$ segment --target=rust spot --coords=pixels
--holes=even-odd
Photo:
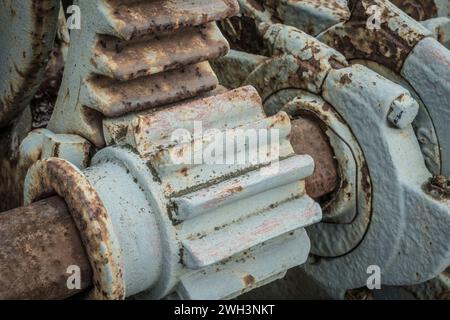
[[[352,83],[351,76],[352,78],[352,74],[344,74],[340,79],[340,81],[339,79],[340,84],[345,85]]]
[[[255,284],[256,280],[255,279],[252,275],[248,274],[246,275],[242,278],[242,281],[246,287],[251,287]]]
[[[188,175],[188,169],[189,168],[185,167],[181,169],[180,172],[183,176],[187,177]]]
[[[237,186],[235,187],[234,187],[230,189],[227,190],[228,193],[234,193],[241,192],[245,189],[241,186]]]
[[[366,164],[364,164],[361,169],[362,175],[361,180],[361,184],[364,191],[366,195],[370,195],[372,189],[371,184],[370,175],[368,167]]]
[[[450,198],[450,182],[446,177],[439,175],[438,176],[434,176],[429,179],[424,185],[423,187],[424,191],[433,197],[439,200],[449,200]]]
[[[413,18],[418,21],[421,21],[437,17],[437,11],[436,0],[389,0],[394,4]]]
[[[127,39],[132,39],[147,34],[157,34],[166,33],[184,27],[196,24],[204,24],[216,20],[220,20],[230,16],[236,15],[239,11],[239,6],[235,0],[223,0],[217,3],[213,8],[208,4],[189,2],[186,6],[183,2],[167,1],[152,1],[140,2],[139,5],[131,5],[121,0],[108,0],[108,4],[112,8],[111,14],[115,20],[119,20],[121,23],[120,31],[125,34]]]
[[[60,145],[62,145],[58,142],[56,142],[54,146],[53,155],[51,156],[58,157],[59,157],[60,151]]]

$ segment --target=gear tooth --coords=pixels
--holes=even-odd
[[[105,77],[97,77],[88,81],[85,89],[87,93],[85,99],[80,101],[85,105],[99,111],[104,115],[108,117],[113,117],[120,116],[135,111],[152,108],[177,101],[193,97],[202,92],[214,89],[217,85],[217,79],[208,62],[203,62],[195,65],[191,65],[163,73],[138,78],[128,81],[123,82],[113,79]]]
[[[321,215],[320,206],[310,198],[306,197],[301,198],[281,204],[273,208],[269,208],[258,214],[237,223],[233,223],[226,226],[222,229],[199,238],[187,239],[183,241],[184,255],[183,260],[188,268],[193,269],[198,269],[207,267],[220,262],[234,256],[259,244],[272,241],[276,238],[304,227],[320,220]],[[299,208],[304,208],[304,210],[299,210]]]
[[[263,192],[305,179],[313,173],[314,169],[314,163],[311,157],[302,155],[292,157],[282,161],[282,165],[277,175],[265,176],[257,169],[241,176],[237,179],[229,179],[221,183],[203,188],[199,190],[175,197],[173,200],[178,209],[175,215],[176,219],[182,221],[194,218],[201,215],[218,209],[222,206],[238,201],[241,201]],[[292,198],[292,194],[286,193],[281,193],[277,195],[279,198],[277,202],[282,202],[289,198]],[[299,196],[304,194],[304,189],[299,188],[297,192]]]
[[[181,66],[197,63],[203,61],[220,57],[227,53],[229,48],[227,41],[221,34],[215,23],[211,23],[205,26],[186,29],[181,30],[173,34],[160,36],[151,36],[150,39],[146,39],[130,42],[125,42],[113,37],[105,36],[100,37],[96,47],[96,51],[93,58],[97,73],[124,81],[140,77],[154,74],[177,68]]]
[[[132,114],[121,117],[116,117],[104,120],[104,131],[109,144],[119,144],[125,140],[138,150],[142,150],[139,146],[145,145],[145,150],[155,150],[158,145],[168,144],[167,130],[179,129],[192,130],[194,121],[201,121],[212,125],[219,126],[235,127],[244,123],[241,121],[255,121],[265,118],[264,113],[261,107],[262,103],[258,94],[254,88],[250,86],[243,87],[233,90],[231,94],[219,86],[217,89],[204,93],[202,98],[198,97],[190,101],[180,102],[165,106],[157,112],[150,110],[146,110],[136,114]],[[149,125],[153,129],[149,131],[146,129]],[[215,104],[215,109],[209,106]],[[130,125],[134,130],[129,130]],[[134,144],[129,142],[134,140]]]
[[[80,69],[65,72],[61,92],[79,92],[78,97],[72,95],[63,103],[61,99],[54,110],[64,109],[64,116],[58,120],[64,123],[55,124],[56,116],[50,122],[52,127],[71,127],[78,126],[75,131],[81,134],[88,127],[88,132],[102,127],[102,118],[96,118],[100,123],[73,124],[71,119],[78,117],[74,113],[80,113],[83,107],[89,107],[101,113],[103,117],[113,117],[186,99],[216,88],[218,81],[207,61],[225,55],[229,49],[228,43],[221,34],[214,21],[236,14],[239,10],[236,0],[201,0],[197,1],[175,0],[153,1],[97,0],[97,3],[80,2],[81,9],[91,13],[85,17],[85,26],[76,37],[70,48],[72,54],[69,60],[70,66],[83,65]],[[90,44],[80,48],[75,42]],[[103,135],[100,130],[97,135]]]
[[[123,40],[129,40],[135,37],[147,34],[159,34],[173,31],[185,27],[199,26],[216,20],[220,20],[238,13],[238,3],[234,0],[203,0],[191,1],[181,0],[149,1],[102,0],[108,9],[103,12],[105,17],[112,29],[111,34],[115,35],[118,34]]]
[[[172,110],[168,109],[163,109],[147,115],[138,116],[127,130],[128,136],[126,140],[136,142],[133,146],[141,156],[145,157],[154,169],[161,181],[162,187],[165,191],[166,196],[176,195],[180,196],[188,192],[201,188],[210,181],[219,181],[241,176],[245,172],[256,170],[262,166],[266,166],[279,158],[283,159],[294,154],[289,138],[291,128],[289,118],[286,113],[282,112],[274,116],[267,118],[259,112],[250,112],[257,108],[261,109],[261,102],[257,100],[251,101],[253,91],[246,88],[241,88],[226,93],[222,95],[195,101],[191,104],[181,105]],[[202,154],[198,147],[203,150],[218,143],[223,144],[225,139],[239,143],[237,139],[243,139],[242,142],[247,141],[242,149],[235,151],[233,146],[233,159],[223,159],[223,165],[217,164],[211,164],[207,159],[195,159]],[[241,100],[245,94],[252,105],[246,108],[231,111]],[[181,130],[185,133],[190,132],[189,136],[167,135],[167,130]],[[272,136],[264,142],[258,135],[260,131],[269,132]],[[196,127],[193,121],[198,121],[202,124],[202,128]],[[193,119],[183,117],[193,111]],[[239,116],[232,115],[239,110],[244,110]],[[174,113],[175,109],[181,116],[179,120]],[[244,154],[245,161],[238,160]],[[149,128],[161,128],[154,131]],[[276,141],[271,138],[276,134]],[[220,157],[218,153],[214,156]],[[228,111],[227,116],[223,115]],[[246,158],[256,160],[251,161]]]
[[[105,147],[105,143],[103,135],[97,133],[102,131],[102,115],[97,111],[87,107],[81,107],[79,112],[71,114],[71,121],[65,121],[65,110],[56,110],[52,115],[52,121],[47,128],[55,133],[77,134],[88,140],[99,148]]]

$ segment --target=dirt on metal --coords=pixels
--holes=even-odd
[[[339,175],[334,154],[327,137],[317,122],[307,118],[303,117],[291,121],[292,129],[290,137],[292,146],[297,154],[307,154],[313,157],[315,164],[314,174],[306,179],[306,188],[308,195],[315,199],[318,199],[325,195],[333,192],[339,186]]]
[[[0,299],[62,299],[70,297],[91,286],[91,269],[81,239],[66,205],[60,197],[52,197],[27,206],[0,213]],[[68,267],[75,265],[80,268],[81,289],[68,289],[67,282],[71,274],[67,273]]]
[[[321,38],[322,41],[341,52],[350,60],[355,59],[363,59],[377,62],[399,73],[404,62],[415,45],[426,36],[425,29],[415,28],[404,21],[410,18],[406,15],[402,15],[397,11],[393,5],[386,1],[353,0],[348,3],[352,10],[350,19],[341,25],[336,26],[325,32]],[[379,28],[375,25],[373,29],[367,27],[368,21],[371,21],[371,15],[366,9],[371,5],[377,5],[380,11],[380,23]]]

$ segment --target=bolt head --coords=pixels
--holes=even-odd
[[[417,115],[419,107],[418,102],[409,95],[403,94],[396,99],[395,99],[391,105],[391,109],[388,115],[388,120],[396,127],[402,129],[406,127],[411,124]]]

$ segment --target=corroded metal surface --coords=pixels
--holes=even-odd
[[[329,55],[334,52],[322,44],[317,43],[312,52],[325,61],[324,68],[315,68],[314,54],[307,56],[308,50],[301,51],[302,43],[318,41],[297,30],[278,24],[267,25],[261,24],[260,31],[269,42],[268,47],[275,48],[272,56],[257,65],[246,81],[256,87],[263,98],[266,112],[272,114],[285,109],[292,117],[291,109],[295,111],[297,105],[310,105],[309,109],[319,114],[323,122],[337,137],[332,143],[338,164],[345,164],[348,184],[343,183],[339,191],[343,191],[351,184],[353,189],[343,192],[341,199],[333,195],[331,203],[341,202],[337,209],[341,213],[329,216],[324,209],[324,222],[308,227],[312,240],[312,252],[321,257],[320,263],[307,266],[308,271],[333,290],[340,291],[344,287],[360,286],[365,283],[367,266],[375,263],[386,270],[383,282],[391,284],[413,283],[426,280],[440,273],[448,262],[449,257],[448,236],[444,226],[449,218],[448,202],[430,198],[422,189],[422,184],[427,182],[431,175],[424,164],[423,157],[411,125],[418,112],[419,106],[406,89],[389,81],[366,68],[358,65],[346,67],[347,62],[337,53],[333,55],[340,60],[330,62]],[[405,52],[395,46],[397,37],[392,42],[392,52],[400,54],[396,57],[387,51],[385,57],[393,60],[382,62],[399,71],[403,66],[405,57],[411,57],[411,52],[424,48],[428,41],[428,32],[406,15],[386,2],[373,1],[381,5],[386,5],[387,16],[392,18],[377,35],[389,42],[393,33],[404,40]],[[433,225],[433,233],[421,232],[421,225],[408,222],[421,216],[424,210],[433,214],[426,218],[428,227]],[[284,30],[284,38],[289,39],[289,33],[295,32],[295,41],[277,41],[277,37],[270,37],[271,28]],[[308,70],[310,66],[311,75],[317,75],[306,85],[298,80],[298,71]],[[348,276],[336,277],[338,270],[349,269]],[[439,63],[445,63],[446,59],[438,54],[439,50],[435,50],[433,54],[439,57]],[[397,24],[408,19],[412,22],[397,28]],[[362,39],[368,44],[376,43],[377,39]],[[369,2],[354,3],[356,10],[365,9],[357,7]],[[354,36],[354,30],[349,30],[347,36]],[[405,168],[415,167],[413,174]],[[238,55],[234,54],[232,59],[238,59]],[[355,23],[355,28],[364,28]],[[421,37],[420,30],[425,30]]]
[[[363,59],[367,65],[374,66],[374,70],[379,71],[384,75],[416,93],[417,98],[421,100],[421,106],[418,116],[413,124],[428,168],[433,174],[449,176],[450,172],[450,144],[448,130],[448,124],[450,115],[448,107],[450,94],[450,87],[447,80],[450,61],[450,52],[432,38],[433,33],[386,0],[367,1],[353,2],[352,16],[349,21],[334,27],[319,35],[319,39],[341,51],[349,59]],[[371,12],[366,10],[371,6],[376,6],[380,12],[380,28],[371,29],[366,25]],[[391,72],[384,72],[383,68],[387,69]]]
[[[281,22],[287,25],[290,25],[302,30],[314,36],[334,25],[340,22],[346,21],[350,15],[346,0],[304,0],[300,1],[296,0],[265,0],[261,1],[247,0],[239,0],[242,13],[252,19],[258,24],[262,22],[271,23]]]
[[[35,163],[29,170],[25,179],[24,198],[25,205],[51,194],[56,193],[65,200],[82,239],[88,258],[92,268],[94,289],[90,296],[97,299],[121,299],[125,297],[125,292],[120,261],[120,251],[114,244],[112,225],[106,210],[96,191],[78,169],[68,162],[57,158],[49,158]]]
[[[388,1],[384,0],[366,0],[356,1],[349,1],[349,5],[352,10],[350,19],[343,23],[338,24],[318,36],[320,40],[336,49],[344,54],[347,59],[365,59],[379,62],[398,72],[401,70],[405,59],[417,43],[421,40],[430,35],[430,32]],[[380,13],[380,28],[368,28],[367,24],[373,14],[367,9],[371,6],[376,6]]]
[[[290,88],[295,88],[307,90],[313,93],[319,93],[324,79],[331,68],[339,68],[347,65],[345,58],[338,52],[321,43],[314,38],[309,36],[297,29],[279,24],[265,25],[262,30],[265,39],[273,54],[272,57],[257,67],[247,78],[246,83],[254,85],[265,101],[272,93],[280,90]],[[265,110],[271,115],[271,110]]]
[[[450,17],[450,1],[446,0],[391,0],[391,2],[416,20],[422,21],[438,17]]]
[[[337,112],[333,106],[317,96],[301,91],[296,91],[295,98],[291,98],[282,108],[294,119],[308,118],[320,125],[328,140],[334,155],[334,163],[339,179],[334,190],[320,199],[323,210],[323,218],[321,223],[308,227],[312,243],[311,251],[315,256],[331,258],[344,255],[357,247],[362,240],[371,222],[373,191],[372,182],[368,172],[367,164],[363,153],[356,138],[345,121]]]
[[[55,191],[65,199],[79,231],[92,267],[94,284],[98,297],[119,298],[144,292],[144,297],[161,298],[172,292],[185,299],[214,298],[231,298],[282,276],[288,268],[301,264],[306,260],[309,249],[309,242],[304,227],[318,221],[322,217],[319,205],[306,195],[304,178],[312,174],[314,167],[312,158],[306,155],[296,155],[289,142],[290,124],[288,116],[283,112],[268,118],[262,112],[261,101],[253,87],[244,87],[239,89],[173,106],[153,112],[148,111],[108,120],[111,139],[120,146],[105,148],[96,154],[90,167],[81,172],[68,162],[54,158],[38,161],[28,172],[25,189],[25,199],[27,203]],[[268,146],[269,154],[257,164],[249,160],[262,151],[251,144],[245,145],[244,152],[250,156],[244,163],[215,164],[205,163],[173,163],[171,156],[189,152],[189,147],[201,141],[207,148],[217,143],[218,136],[209,134],[186,141],[173,141],[169,134],[174,128],[192,130],[194,120],[201,121],[205,128],[235,133],[241,130],[278,130],[280,140],[271,141]],[[125,136],[119,134],[113,127],[126,124]],[[279,165],[277,172],[269,173],[274,160]],[[104,268],[111,268],[109,277],[105,277]],[[211,291],[210,282],[221,284]],[[123,197],[131,192],[134,197]],[[273,152],[275,146],[280,154]]]
[[[336,160],[328,138],[317,121],[303,117],[292,121],[291,142],[295,152],[298,154],[308,154],[312,156],[315,162],[315,170],[312,176],[306,179],[306,190],[309,195],[316,199],[332,192],[337,188],[339,181],[339,175],[337,171]]]
[[[94,298],[120,299],[135,294],[148,298],[161,298],[171,293],[183,299],[231,298],[284,275],[287,268],[304,263],[310,247],[304,227],[309,226],[312,242],[311,251],[321,263],[308,265],[305,269],[334,292],[364,284],[367,265],[375,263],[383,268],[383,284],[409,284],[424,281],[442,271],[449,263],[450,250],[447,233],[450,206],[447,177],[430,175],[411,126],[420,106],[405,89],[358,65],[349,66],[345,57],[377,63],[407,78],[435,117],[439,104],[446,105],[446,82],[428,74],[450,62],[448,52],[442,50],[423,27],[385,0],[349,1],[349,7],[342,1],[242,1],[244,13],[256,24],[254,30],[267,46],[259,54],[233,54],[215,64],[220,73],[237,66],[241,69],[221,77],[229,85],[254,84],[264,100],[249,86],[221,94],[208,60],[223,56],[229,48],[214,22],[237,13],[236,2],[225,0],[192,2],[179,0],[155,2],[111,0],[98,0],[90,2],[77,2],[90,13],[84,21],[88,31],[74,31],[69,63],[71,70],[67,73],[50,127],[63,135],[39,131],[29,135],[20,148],[24,156],[18,163],[25,170],[35,161],[26,179],[25,199],[27,203],[55,193],[65,198],[85,246],[93,272]],[[208,149],[223,143],[215,133],[229,131],[239,137],[245,129],[280,130],[280,159],[272,159],[273,145],[262,163],[247,162],[242,164],[174,163],[174,157],[199,156],[192,148],[200,145]],[[315,34],[333,24],[320,38],[337,49],[330,48],[295,28],[272,22],[282,21],[294,24],[303,12],[308,17],[320,17],[321,23],[313,26],[300,19],[309,33]],[[188,140],[172,140],[173,129],[196,131],[195,120],[215,132],[202,136],[190,135]],[[49,157],[61,154],[83,169],[89,162],[91,146],[84,138],[100,148],[110,144],[95,156],[91,167],[80,171],[66,161]],[[445,174],[447,150],[442,134],[448,111],[444,109],[442,119],[434,119],[442,148],[443,170]],[[373,4],[380,12],[380,28],[368,28]],[[418,77],[427,54],[439,60]],[[324,211],[323,221],[317,225],[321,209],[309,196],[319,200]],[[273,169],[274,160],[279,167],[276,175],[267,175],[266,169]],[[256,153],[254,146],[246,143],[244,153]],[[424,93],[424,82],[434,86],[431,94]],[[234,22],[224,20],[231,32],[236,31]],[[340,279],[334,275],[343,270],[347,271]],[[418,5],[411,1],[406,6],[417,9]],[[421,130],[416,128],[417,138],[421,141]],[[59,295],[65,295],[59,281]],[[262,112],[262,102],[269,117]]]
[[[32,204],[28,206],[0,213],[0,299],[63,299],[74,295],[87,288],[91,285],[91,269],[77,230],[64,201],[56,196]],[[80,268],[80,289],[68,289],[67,284],[68,276],[67,269],[74,264]]]
[[[84,168],[89,165],[90,159],[93,152],[92,145],[86,140],[79,136],[64,134],[55,134],[46,129],[38,129],[31,131],[31,118],[28,108],[25,113],[15,122],[11,130],[5,130],[0,139],[0,176],[1,180],[0,189],[0,194],[5,201],[0,202],[0,210],[3,211],[19,206],[23,203],[23,183],[27,172],[31,165],[37,161],[52,157],[58,157],[69,161],[79,168]]]
[[[0,73],[1,77],[0,84],[0,127],[5,126],[25,108],[33,97],[43,79],[45,68],[48,61],[56,32],[56,27],[59,10],[60,0],[35,0],[31,1],[0,1],[0,22],[2,26],[0,37],[1,48],[0,53]]]
[[[166,104],[192,97],[209,91],[217,86],[217,80],[207,61],[227,53],[228,44],[217,29],[214,21],[231,15],[237,11],[237,3],[233,1],[198,1],[194,3],[186,1],[163,1],[153,2],[143,1],[128,3],[117,1],[78,1],[83,18],[81,30],[73,29],[70,35],[72,47],[66,60],[64,77],[49,128],[58,133],[80,135],[79,139],[86,138],[97,147],[104,146],[102,123],[104,118],[117,116],[145,109],[154,109]],[[19,155],[19,145],[24,136],[16,137],[14,131],[9,132],[5,127],[3,136],[5,140],[1,147],[2,161],[0,176],[4,182],[0,187],[1,194],[10,199],[9,204],[1,209],[9,209],[21,204],[21,189],[26,171],[32,161],[22,160],[23,155]],[[81,156],[74,163],[80,167],[87,166],[90,155],[85,143],[80,141],[79,148],[61,148],[60,152],[44,152],[43,156],[59,156],[72,161],[74,152]],[[39,107],[32,106],[33,120]],[[75,139],[58,135],[58,139]],[[32,159],[36,160],[42,156],[37,155]],[[34,146],[36,154],[40,149]],[[33,149],[28,145],[28,150]]]
[[[218,108],[228,108],[212,114],[215,117],[206,117],[210,121],[218,121],[222,114],[232,112],[240,115],[245,114],[252,115],[257,114],[261,115],[257,107],[259,101],[258,97],[253,93],[250,97],[244,94],[245,91],[238,94],[234,94],[232,99],[236,101],[230,106],[230,100],[223,97],[206,100],[202,103],[198,102],[194,102],[186,109],[173,108],[172,112],[169,109],[166,117],[156,116],[153,118],[161,123],[168,121],[173,122],[167,124],[166,130],[183,119],[188,120],[197,119],[202,116],[202,112],[206,112],[209,106],[215,101]],[[305,141],[299,141],[297,145],[294,141],[294,150],[298,153],[309,153],[322,155],[315,159],[316,169],[312,182],[315,185],[331,187],[329,174],[323,174],[321,161],[324,160],[324,166],[331,165],[328,161],[332,160],[332,155],[321,150],[322,147],[329,148],[326,144],[327,140],[320,131],[316,123],[304,121],[293,121],[293,130],[297,131],[301,130],[304,134]],[[14,291],[9,292],[7,297],[16,298],[63,298],[77,293],[66,289],[66,278],[63,273],[59,278],[49,283],[45,278],[38,282],[29,282],[28,291],[21,293]],[[74,232],[75,228],[65,205],[61,201],[56,198],[55,200],[48,200],[52,203],[56,201],[57,206],[52,206],[48,209],[46,203],[43,204],[39,202],[35,204],[43,212],[51,213],[55,210],[51,224],[47,224],[47,220],[38,225],[40,234],[46,239],[56,237],[64,237],[62,233],[65,229],[57,229],[61,224]],[[196,210],[192,211],[196,216],[203,211],[202,206],[210,208],[217,205],[222,205],[230,201],[234,197],[240,197],[254,186],[242,180],[239,189],[234,182],[223,190],[224,192],[219,192],[218,188],[214,188],[214,193],[219,193],[221,197],[214,197],[220,202],[216,203],[203,201],[203,204],[197,204]],[[78,259],[74,253],[81,251],[83,247],[78,237],[74,239],[70,238],[66,241],[62,241],[61,245],[68,248],[73,248],[73,251],[69,250],[51,250],[52,246],[48,246],[49,249],[45,251],[50,255],[50,260],[64,261],[60,264],[65,266],[68,259]],[[90,270],[86,256],[75,264],[81,266],[83,283],[82,288],[86,288],[90,282]],[[48,272],[53,272],[51,268],[47,267],[47,260],[43,261],[39,260],[34,262],[39,275],[44,275]],[[105,184],[116,190],[121,188],[113,184],[122,178],[117,172],[109,169],[108,174],[111,178],[111,183],[105,180]],[[179,200],[175,200],[179,202],[178,219],[188,220],[195,217],[182,214],[184,206],[187,209],[191,204]],[[50,295],[43,291],[39,291],[38,286],[45,288],[53,286],[57,286],[62,291],[58,291],[58,295]],[[151,149],[152,147],[144,142],[142,139],[147,139],[156,143],[155,138],[145,137],[145,129],[140,133],[136,131],[136,137],[141,136],[137,141]],[[26,207],[4,214],[18,215],[27,210]],[[4,237],[5,241],[12,242],[12,237],[10,234],[17,229],[11,229],[11,233],[5,233]],[[150,125],[145,120],[145,114],[141,114],[143,119],[138,127]],[[162,129],[160,131],[152,132],[153,137],[161,137]],[[248,112],[243,112],[243,108],[248,108],[250,101],[253,101],[253,107],[249,108]],[[136,194],[126,185],[127,194]],[[120,142],[123,137],[113,135],[113,138]],[[310,146],[306,148],[300,146],[310,142]],[[16,255],[17,261],[21,261],[22,255]],[[318,134],[310,136],[311,129]],[[26,246],[28,237],[22,241]],[[105,179],[106,175],[100,174],[101,179]],[[185,113],[179,112],[175,112],[178,110],[186,111]],[[148,264],[145,273],[149,273]],[[30,272],[30,277],[37,275]],[[320,192],[321,188],[316,188],[317,192]],[[47,219],[46,215],[40,219]],[[23,223],[28,221],[25,217]],[[30,219],[30,223],[36,221]],[[110,208],[115,206],[109,204]],[[133,181],[132,185],[137,186]],[[186,115],[192,116],[187,118]],[[293,171],[291,174],[296,175]],[[279,250],[277,254],[281,254]],[[34,292],[37,296],[33,295]]]
[[[327,100],[332,99],[344,119],[349,122],[364,152],[373,184],[380,182],[384,189],[381,193],[375,184],[373,201],[374,211],[370,227],[358,248],[347,255],[333,261],[326,267],[322,264],[316,269],[312,266],[307,269],[318,273],[321,277],[329,279],[335,277],[332,265],[338,268],[352,264],[352,273],[362,275],[359,281],[362,286],[366,279],[362,269],[366,269],[367,263],[358,267],[356,261],[364,259],[367,252],[372,252],[372,262],[380,266],[385,264],[384,283],[391,284],[415,283],[424,281],[439,274],[449,262],[449,249],[446,238],[448,234],[446,225],[449,217],[449,202],[432,199],[422,191],[422,184],[426,182],[431,175],[425,167],[418,143],[411,126],[393,129],[387,125],[386,118],[393,98],[404,89],[398,86],[394,86],[372,72],[360,66],[354,66],[353,69],[332,70],[324,85],[324,95]],[[366,94],[364,98],[373,100],[364,108],[365,114],[357,114],[364,103],[357,97],[356,88],[368,90],[372,95]],[[399,204],[400,198],[406,208],[395,210],[396,216],[382,216]],[[343,76],[349,72],[353,74],[350,82],[338,85]],[[433,233],[423,232],[423,224],[433,227]],[[400,221],[422,221],[424,224],[408,223],[404,224]],[[376,239],[383,239],[383,245],[379,246]],[[357,281],[354,276],[351,281],[355,286]],[[384,152],[391,154],[391,156],[380,156]],[[414,174],[407,168],[415,167]],[[422,212],[429,212],[430,216],[424,216]],[[374,79],[374,85],[367,77]],[[379,106],[384,106],[381,112]],[[381,144],[382,139],[387,142]],[[394,247],[387,246],[387,242]],[[392,220],[386,225],[388,219]],[[375,262],[375,257],[380,260]]]
[[[101,128],[103,119],[145,109],[153,109],[162,105],[193,97],[203,92],[214,89],[219,84],[207,61],[227,53],[228,45],[216,27],[214,21],[228,17],[237,13],[238,7],[236,1],[222,0],[208,1],[204,0],[192,2],[179,0],[126,2],[111,0],[77,1],[83,16],[83,25],[81,30],[71,30],[71,45],[66,65],[66,69],[58,100],[48,128],[57,133],[74,133],[82,136],[98,147],[103,147],[105,143]]]
[[[436,0],[391,0],[391,2],[410,16],[416,20],[421,21],[436,17],[438,13],[438,9],[436,4]]]
[[[138,281],[136,274],[128,276],[130,288],[136,289],[141,283],[147,283],[153,288],[144,296],[159,299],[174,289],[179,297],[186,299],[206,298],[210,299],[231,298],[271,280],[273,275],[282,276],[287,266],[303,263],[305,246],[300,244],[305,238],[301,227],[316,222],[320,209],[305,193],[303,178],[313,173],[312,160],[309,156],[295,156],[288,139],[290,128],[289,119],[284,112],[266,119],[262,111],[261,102],[254,88],[244,87],[223,94],[172,106],[158,111],[146,111],[121,118],[110,119],[104,123],[109,135],[117,144],[127,144],[133,147],[132,152],[118,147],[102,149],[93,159],[93,166],[86,171],[88,177],[100,191],[101,196],[114,208],[125,206],[125,202],[117,203],[116,188],[105,180],[105,172],[113,172],[116,177],[125,175],[127,169],[132,177],[120,181],[128,181],[124,187],[128,190],[140,187],[150,193],[157,203],[151,205],[152,214],[146,218],[154,217],[159,225],[159,236],[165,241],[155,242],[147,252],[154,252],[154,258],[142,268],[156,270],[150,279],[149,273]],[[207,160],[173,163],[173,155],[180,157],[187,155],[205,157],[201,152],[221,143],[220,134],[206,133],[212,129],[242,138],[252,129],[263,130],[270,129],[279,130],[280,167],[276,175],[264,175],[264,171],[270,167],[272,152],[268,159],[254,164],[250,161],[258,150],[249,142],[241,152],[249,155],[245,162],[211,163]],[[202,123],[205,136],[195,134],[185,141],[174,140],[167,133],[174,129],[191,131],[195,129],[195,121]],[[136,197],[133,201],[135,207],[147,209],[148,204]],[[129,231],[130,226],[121,225],[118,230],[127,230],[128,238],[141,233]],[[122,221],[125,209],[115,212],[111,210],[111,215],[117,215],[116,221]],[[130,255],[124,262],[133,261],[133,250],[123,250]],[[201,146],[200,151],[193,151],[191,146]],[[268,258],[269,253],[276,255],[277,259]],[[216,283],[215,290],[211,290],[210,283]],[[259,250],[260,243],[265,243],[263,251]],[[219,157],[226,156],[220,152]]]

